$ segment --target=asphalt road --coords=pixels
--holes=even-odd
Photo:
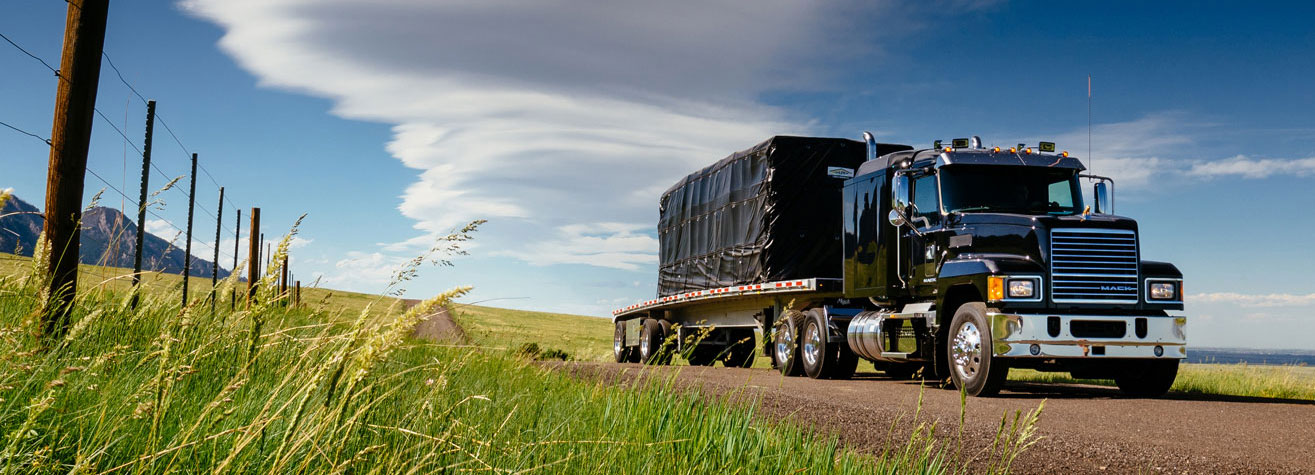
[[[878,454],[888,443],[906,441],[921,391],[923,399],[920,421],[936,422],[938,437],[954,453],[962,440],[961,458],[972,468],[981,468],[1003,415],[1033,410],[1045,401],[1037,432],[1042,438],[1015,462],[1015,473],[1315,473],[1315,402],[1253,398],[1168,396],[1160,399],[1123,398],[1113,389],[1080,385],[1010,383],[997,398],[968,398],[962,439],[958,434],[961,405],[958,391],[920,387],[917,382],[890,380],[876,373],[859,375],[848,381],[814,380],[802,377],[782,377],[772,370],[692,367],[648,367],[632,364],[564,363],[559,368],[581,377],[605,379],[622,385],[649,376],[664,377],[678,371],[678,382],[723,397],[760,399],[760,413],[769,420],[789,419],[838,436],[847,446]],[[894,434],[890,433],[894,419],[902,419]]]

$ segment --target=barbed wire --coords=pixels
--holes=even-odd
[[[0,121],[0,125],[4,126],[17,132],[37,139],[43,142],[48,146],[52,146],[53,144],[50,140],[36,134],[19,128],[3,121]]]
[[[36,61],[61,81],[68,81],[57,68],[11,39],[8,35],[0,32],[0,38],[25,55]],[[149,102],[132,83],[127,80],[122,71],[114,62],[108,52],[103,50],[102,57],[122,84],[144,105]],[[99,109],[93,106],[93,111],[119,135],[136,153],[138,157],[144,158],[144,152],[136,146],[132,139]],[[191,159],[191,152],[169,125],[162,115],[156,113],[156,119],[188,158]],[[141,204],[93,170],[88,168],[89,173],[129,202],[140,208]],[[0,120],[0,125],[43,142],[48,146],[53,146],[52,140]],[[225,225],[216,215],[203,205],[193,201],[193,206],[215,220],[221,230],[232,233],[232,229]],[[198,167],[207,178],[217,189],[221,186],[213,174],[202,164],[198,162]],[[148,207],[147,212],[152,216],[162,221],[175,230],[182,231],[180,227],[156,213]],[[153,161],[150,165],[165,181],[173,180]],[[219,243],[211,244],[198,240],[194,241],[213,250]],[[190,201],[192,197],[177,187],[171,187]],[[224,199],[234,209],[241,209],[226,195]],[[225,257],[235,257],[221,250],[218,252]],[[76,3],[65,0],[68,5],[80,8]],[[138,223],[140,227],[146,223]]]
[[[39,62],[58,77],[59,75],[59,71],[41,58],[30,52],[10,39],[7,35],[0,33],[0,38],[2,38],[11,45],[26,55]]]

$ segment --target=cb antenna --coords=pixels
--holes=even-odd
[[[1089,168],[1093,171],[1090,173],[1094,174],[1094,158],[1092,154],[1092,79],[1090,73],[1087,78],[1088,105],[1088,132],[1089,137],[1088,144],[1088,155],[1087,153]],[[1089,180],[1094,182],[1094,178]]]

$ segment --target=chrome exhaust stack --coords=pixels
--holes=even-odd
[[[878,147],[874,135],[868,131],[864,131],[863,134],[864,140],[866,144],[866,160],[869,161],[875,160],[878,156]]]

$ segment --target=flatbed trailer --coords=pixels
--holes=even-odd
[[[1136,221],[1112,215],[1111,179],[1085,175],[1080,161],[1044,142],[1037,147],[985,148],[976,137],[926,149],[876,142],[868,133],[857,148],[833,139],[774,138],[689,176],[663,195],[659,235],[662,246],[661,296],[613,311],[616,361],[666,365],[678,353],[693,365],[750,366],[756,354],[765,354],[784,375],[830,378],[850,378],[861,358],[895,378],[947,379],[973,396],[996,393],[1012,367],[1065,372],[1084,378],[1112,378],[1128,394],[1152,396],[1167,392],[1186,353],[1185,317],[1169,313],[1182,310],[1182,275],[1172,264],[1142,260]],[[1079,176],[1095,180],[1095,212],[1082,201]],[[739,188],[725,185],[726,170],[753,171],[758,180],[740,178]],[[738,204],[765,208],[729,211]],[[726,237],[726,228],[751,231]],[[853,163],[853,170],[830,165]]]

